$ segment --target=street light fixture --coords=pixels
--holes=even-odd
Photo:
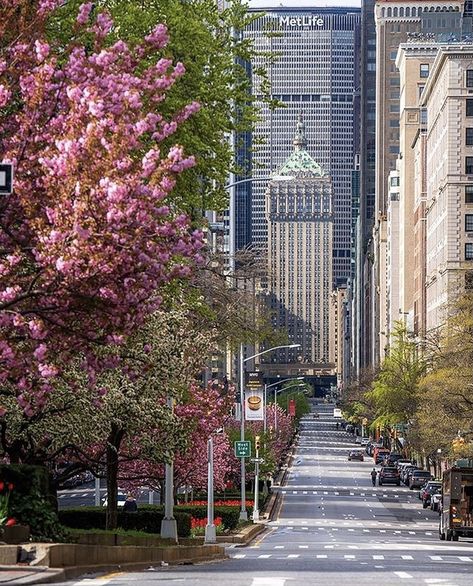
[[[300,347],[300,344],[283,345],[274,347],[267,349],[248,357],[244,358],[243,353],[243,343],[240,346],[240,408],[241,414],[240,437],[241,442],[245,441],[245,429],[244,424],[245,420],[244,401],[244,364],[248,361],[275,350],[295,348]],[[240,520],[247,520],[248,516],[246,508],[246,487],[245,476],[246,472],[245,467],[245,458],[241,457],[241,501]]]
[[[265,405],[266,403],[266,394],[268,389],[279,385],[289,381],[300,381],[305,379],[301,376],[299,377],[291,377],[277,381],[268,385],[265,385]],[[275,433],[277,430],[277,411],[276,407],[277,389],[274,389],[274,400],[275,408],[274,413]],[[266,414],[265,412],[264,429],[266,432]]]

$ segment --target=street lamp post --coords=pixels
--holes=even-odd
[[[304,379],[304,377],[298,377],[294,378],[290,377],[265,386],[265,405],[266,403],[266,394],[268,389],[279,385],[289,381],[300,381]],[[274,421],[275,433],[277,430],[277,391],[276,387],[274,390],[274,407],[275,405],[274,414]],[[288,387],[291,388],[293,387]]]
[[[161,537],[171,539],[177,543],[178,539],[177,530],[177,523],[173,513],[174,505],[174,496],[173,459],[165,465],[165,515],[161,522],[161,532],[160,530]],[[173,399],[168,396],[167,403],[168,408],[172,411],[173,409]]]
[[[213,438],[211,434],[208,440],[207,449],[208,447],[208,488],[207,497],[208,501],[207,514],[207,524],[205,528],[205,543],[216,543],[216,530],[214,522],[214,482],[213,459]]]
[[[244,364],[248,361],[267,353],[280,349],[296,348],[300,346],[300,344],[283,345],[281,346],[273,347],[248,357],[244,358],[243,353],[243,343],[240,346],[240,405],[241,414],[240,437],[241,442],[245,441],[245,429],[244,425],[245,421],[245,408],[244,385]],[[245,458],[241,457],[241,501],[240,520],[248,521],[248,514],[246,508],[246,479]]]

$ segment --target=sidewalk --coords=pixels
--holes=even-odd
[[[17,566],[0,566],[0,585],[10,585],[14,586],[43,584],[61,581],[65,578],[63,569],[59,568],[38,567],[34,568],[19,565]]]

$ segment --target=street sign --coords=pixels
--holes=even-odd
[[[264,459],[262,458],[250,458],[250,462],[253,463],[257,463],[261,464],[264,463]]]
[[[235,456],[238,458],[243,458],[250,457],[251,453],[251,442],[249,441],[235,441],[234,446]]]
[[[13,165],[10,163],[0,163],[0,195],[9,195],[12,193],[13,185]]]

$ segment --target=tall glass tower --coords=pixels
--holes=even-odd
[[[276,173],[291,154],[293,132],[300,114],[305,123],[308,150],[331,178],[333,189],[333,238],[332,253],[334,286],[344,283],[352,275],[352,187],[355,153],[359,153],[359,64],[360,26],[361,10],[357,7],[317,7],[317,2],[311,3],[311,7],[291,8],[282,6],[275,0],[272,7],[264,6],[265,15],[255,20],[241,35],[252,38],[257,49],[262,52],[270,51],[277,57],[269,69],[272,96],[284,105],[273,110],[260,99],[262,92],[256,75],[252,84],[254,99],[261,108],[261,120],[257,123],[252,139],[252,175],[255,179]],[[265,192],[268,186],[263,182],[252,182],[251,195],[245,199],[250,205],[250,214],[237,214],[237,231],[244,232],[238,222],[251,221],[250,243],[265,252],[268,240],[268,225],[265,216]],[[251,71],[265,64],[263,58],[252,61]],[[256,2],[251,2],[251,10],[261,12]]]

